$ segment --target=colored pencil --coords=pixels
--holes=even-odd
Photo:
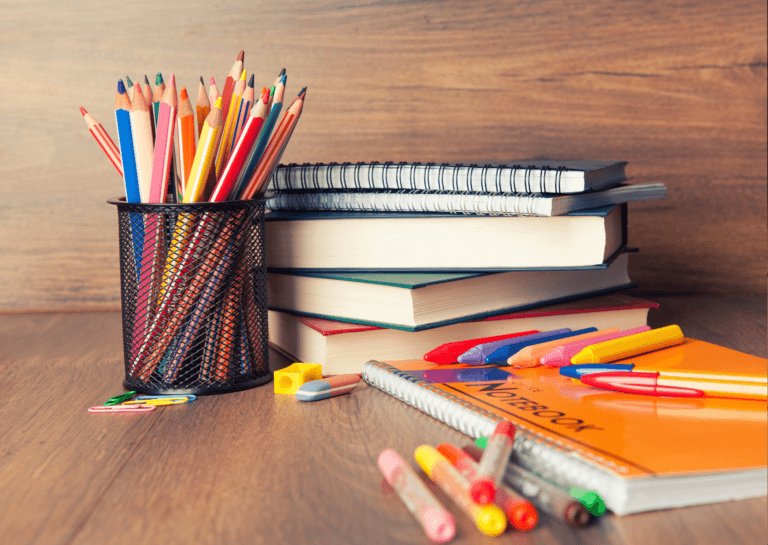
[[[165,92],[166,86],[163,80],[162,74],[159,71],[156,76],[155,85],[152,97],[153,115],[154,128],[157,130],[160,103]],[[149,82],[145,75],[145,82],[147,86],[149,86]]]
[[[216,156],[215,171],[218,178],[229,157],[231,139],[239,109],[241,97],[245,90],[246,82],[246,71],[243,70],[241,77],[237,82],[232,94],[230,102],[229,111],[222,110],[222,113],[226,115],[222,131],[221,142]]]
[[[157,203],[165,202],[170,174],[173,147],[174,133],[178,103],[175,82],[175,76],[171,74],[168,87],[164,92],[158,108],[157,133],[153,159],[152,179],[150,193],[150,202]]]
[[[139,87],[139,92],[134,92],[134,99],[131,106],[130,117],[141,199],[144,203],[149,202],[150,189],[152,177],[153,149],[154,144],[153,140],[150,114],[148,106]],[[141,86],[137,81],[135,87]]]
[[[144,78],[145,82],[143,86],[137,81],[137,85],[142,91],[145,101],[150,109],[151,111],[152,107],[153,93],[148,79],[146,74]],[[152,117],[152,113],[150,113],[150,117]],[[152,126],[154,127],[154,121]]]
[[[278,84],[270,94],[271,107],[269,101],[267,107],[270,113],[264,124],[256,144],[251,152],[245,165],[241,170],[232,193],[232,198],[242,198],[241,195],[246,184],[253,174],[267,145],[282,108],[282,104],[285,87],[286,76],[282,75]]]
[[[248,120],[231,156],[220,177],[219,181],[210,198],[210,202],[221,202],[234,198],[233,188],[236,181],[246,159],[250,155],[257,140],[258,135],[266,117],[268,94],[266,91],[252,109]]]
[[[195,119],[186,88],[182,87],[181,91],[176,123],[176,139],[178,151],[177,156],[179,163],[179,177],[182,190],[186,188],[187,183],[193,162],[196,148],[195,143]],[[202,96],[205,96],[204,91]]]
[[[247,120],[252,106],[253,106],[255,96],[254,85],[254,75],[251,75],[251,78],[240,100],[240,104],[237,113],[235,124],[230,142],[230,156],[233,151],[240,135]]]
[[[121,176],[123,176],[123,168],[119,150],[101,124],[97,121],[81,106],[80,111],[90,132],[103,151],[118,171]]]
[[[201,134],[204,122],[209,112],[210,112],[211,104],[205,89],[203,78],[201,75],[199,85],[197,102],[196,106],[197,136]]]
[[[263,194],[272,172],[285,148],[302,111],[306,89],[304,88],[285,114],[273,137],[267,146],[254,173],[245,186],[241,198],[247,200]]]
[[[133,83],[130,78],[130,77],[126,76],[126,88],[129,95],[129,100],[133,101],[134,84]]]
[[[221,95],[216,84],[214,77],[210,77],[209,94],[209,104],[211,105],[215,104],[216,101]]]
[[[228,75],[225,81],[224,87],[222,91],[222,109],[223,115],[228,115],[232,95],[236,84],[243,70],[244,60],[244,51],[241,50]],[[212,105],[215,100],[211,100]]]
[[[201,200],[205,188],[205,184],[215,156],[220,134],[222,121],[221,97],[215,103],[206,121],[198,144],[182,202],[187,203],[197,202]]]
[[[123,168],[126,202],[133,203],[140,203],[141,199],[130,120],[131,103],[122,80],[118,81],[115,105],[116,124]],[[140,272],[144,233],[144,226],[142,216],[137,213],[131,213],[131,220],[130,225],[136,265],[137,277]]]
[[[292,120],[286,135],[283,140],[276,157],[273,161],[269,171],[266,175],[263,182],[263,188],[259,194],[263,194],[265,192],[270,181],[290,140],[303,110],[303,104],[306,93],[306,88],[304,88],[299,96],[300,96],[301,102],[298,112]]]

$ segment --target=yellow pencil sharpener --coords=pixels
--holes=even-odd
[[[322,366],[318,364],[293,363],[293,364],[283,369],[274,372],[274,390],[276,394],[287,394],[294,395],[301,386],[310,381],[322,379]]]

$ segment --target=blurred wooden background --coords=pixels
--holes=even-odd
[[[95,9],[90,2],[39,0],[0,4],[0,115],[4,124],[0,142],[0,310],[119,307],[118,249],[116,211],[105,199],[123,194],[120,178],[87,131],[77,107],[84,106],[115,136],[113,106],[117,78],[171,73],[196,96],[198,76],[214,76],[221,85],[239,49],[246,49],[245,66],[260,86],[270,84],[283,66],[288,72],[288,97],[309,86],[305,111],[283,162],[362,161],[507,162],[534,158],[627,160],[635,182],[665,182],[670,190],[668,200],[630,205],[630,243],[642,250],[632,261],[632,275],[644,294],[766,294],[766,6],[764,1],[687,3],[631,0],[626,2],[545,0],[536,2],[386,1],[263,2],[133,1]]]

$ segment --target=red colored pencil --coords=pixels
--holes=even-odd
[[[80,111],[84,118],[89,130],[99,145],[122,177],[123,175],[122,163],[119,150],[101,124],[94,119],[83,107],[80,107]]]

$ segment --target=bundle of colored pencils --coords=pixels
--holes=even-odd
[[[241,50],[227,77],[221,95],[212,76],[208,94],[201,76],[198,91],[198,99],[194,111],[185,86],[178,97],[175,77],[172,73],[167,84],[159,72],[156,77],[154,91],[145,75],[145,83],[118,80],[115,108],[119,148],[113,141],[103,126],[84,109],[80,108],[89,130],[108,158],[123,177],[127,203],[167,203],[169,186],[173,201],[186,203],[246,200],[263,195],[301,115],[307,88],[301,90],[277,123],[283,106],[286,78],[284,69],[269,88],[264,87],[258,96],[255,91],[253,74],[248,82]]]
[[[284,68],[272,86],[256,94],[253,74],[248,83],[242,50],[226,79],[221,95],[212,77],[208,94],[201,76],[195,111],[184,86],[178,98],[174,74],[166,83],[158,72],[154,92],[145,76],[145,84],[119,80],[115,104],[119,149],[101,125],[81,107],[89,130],[124,179],[127,203],[187,203],[247,200],[262,197],[301,115],[307,88],[302,89],[277,123],[282,109],[286,79]],[[135,255],[136,291],[131,337],[125,340],[130,376],[138,380],[180,384],[194,372],[198,383],[227,382],[236,374],[249,374],[258,359],[247,339],[260,336],[250,308],[258,297],[246,268],[244,247],[247,229],[247,216],[243,210],[220,217],[211,212],[201,213],[181,212],[169,226],[170,239],[166,235],[167,216],[162,213],[131,214],[131,237]],[[196,343],[204,342],[203,362],[187,363]]]

